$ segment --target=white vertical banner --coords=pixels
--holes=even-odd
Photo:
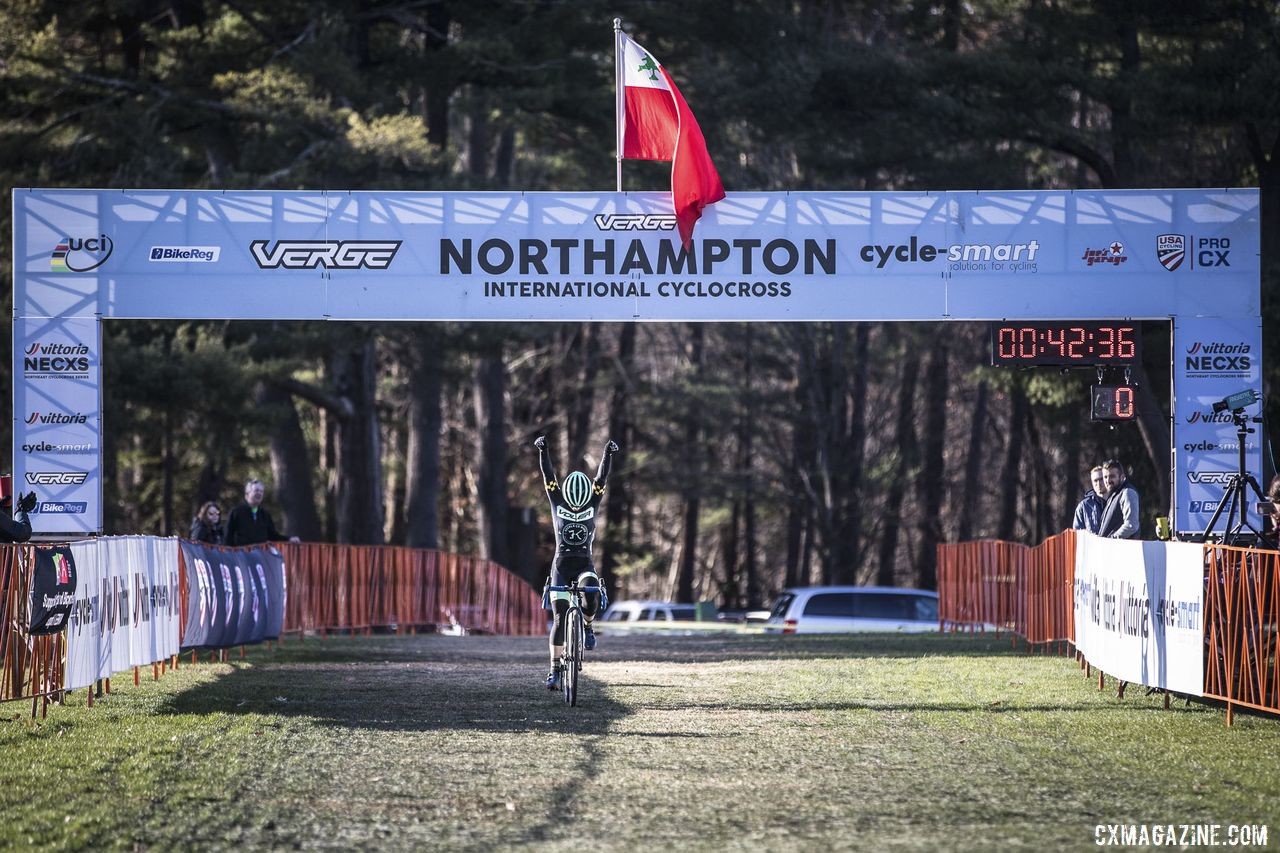
[[[1226,494],[1229,479],[1240,469],[1240,438],[1230,410],[1213,411],[1230,395],[1253,389],[1261,396],[1262,331],[1259,317],[1225,318],[1174,318],[1173,365],[1173,450],[1175,458],[1173,485],[1174,529],[1184,533],[1203,533]],[[1249,432],[1244,435],[1245,467],[1264,493],[1267,485],[1263,480],[1260,424],[1251,421],[1262,414],[1261,404],[1251,404],[1242,409]],[[1246,500],[1247,521],[1261,531],[1262,519],[1254,510],[1259,496],[1248,490]],[[1213,530],[1222,535],[1231,524],[1239,525],[1239,514],[1229,519],[1225,507]]]
[[[1204,549],[1198,543],[1186,543],[1108,539],[1081,531],[1077,536],[1075,576],[1073,595],[1076,647],[1092,665],[1121,680],[1191,695],[1203,695],[1204,589]]]
[[[102,530],[100,467],[100,324],[96,317],[27,317],[14,319],[14,378],[13,437],[15,491],[35,491],[38,500],[30,518],[36,538],[69,538]]]

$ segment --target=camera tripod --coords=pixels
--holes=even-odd
[[[1239,410],[1232,410],[1232,417],[1237,433],[1238,467],[1224,486],[1223,496],[1204,530],[1201,541],[1212,541],[1213,531],[1226,509],[1226,527],[1220,541],[1225,545],[1248,544],[1268,541],[1269,537],[1253,525],[1249,518],[1248,504],[1250,488],[1260,502],[1265,500],[1257,480],[1247,471],[1245,458],[1246,448],[1246,436],[1256,431],[1248,426],[1252,419]],[[1253,539],[1251,543],[1245,541],[1251,533]]]

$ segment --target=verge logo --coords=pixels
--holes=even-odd
[[[154,246],[150,248],[149,262],[204,263],[215,263],[219,261],[221,247],[215,246]]]
[[[42,413],[37,411],[31,413],[25,420],[27,425],[41,424],[46,425],[67,425],[74,424],[83,425],[87,423],[88,417],[85,413],[66,413],[56,412]]]
[[[662,214],[596,214],[593,218],[598,229],[604,231],[659,230],[671,230],[675,228],[677,219],[674,215]]]
[[[87,472],[72,472],[27,472],[25,476],[28,485],[82,485],[89,476]]]
[[[1189,482],[1193,484],[1222,485],[1227,484],[1234,475],[1228,471],[1188,471],[1187,476]]]
[[[269,240],[254,240],[250,245],[252,256],[261,269],[314,269],[318,267],[345,269],[365,268],[375,270],[387,270],[403,241],[322,240],[276,241],[274,248],[268,248]]]
[[[52,253],[50,267],[52,272],[68,272],[79,273],[88,272],[98,268],[111,256],[113,249],[113,242],[107,235],[103,234],[95,238],[79,238],[65,237],[57,245]]]

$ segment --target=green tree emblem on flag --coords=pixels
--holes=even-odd
[[[657,71],[658,67],[654,62],[651,56],[646,55],[643,63],[638,66],[637,70],[644,72],[649,71],[649,79],[654,82],[658,81]]]

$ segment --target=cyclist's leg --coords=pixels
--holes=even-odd
[[[582,611],[584,619],[585,638],[585,648],[589,651],[595,650],[597,642],[593,628],[593,623],[600,610],[601,595],[599,591],[594,592],[583,592],[582,597]],[[578,577],[579,587],[600,586],[600,580],[592,565],[588,564],[586,569]]]
[[[570,597],[567,592],[555,591],[550,594],[553,613],[553,624],[549,638],[549,653],[551,668],[555,668],[563,651],[564,640],[565,614],[569,607]],[[550,579],[551,586],[563,586],[567,584],[567,573],[562,571],[561,562],[561,557],[557,556],[553,561]]]

